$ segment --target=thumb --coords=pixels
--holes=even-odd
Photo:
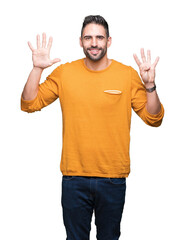
[[[150,65],[146,64],[147,65],[143,66],[143,70],[146,71],[150,69]]]
[[[52,64],[54,64],[61,61],[61,59],[57,58],[53,59],[52,62],[51,60]]]

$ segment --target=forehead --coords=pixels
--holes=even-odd
[[[104,26],[98,24],[90,23],[91,24],[87,24],[85,28],[83,30],[83,36],[88,35],[101,35],[105,36],[106,34],[106,32]]]

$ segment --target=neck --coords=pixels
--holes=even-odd
[[[84,62],[89,69],[96,71],[102,70],[106,68],[111,64],[112,60],[111,60],[106,57],[107,58],[103,58],[97,61],[92,61],[91,59],[87,58],[84,59]]]

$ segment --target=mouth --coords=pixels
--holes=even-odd
[[[100,50],[98,49],[89,49],[89,52],[94,55],[98,54]]]

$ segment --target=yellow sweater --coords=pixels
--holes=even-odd
[[[60,169],[63,175],[109,177],[115,178],[124,177],[128,177],[130,170],[130,159],[129,155],[130,135],[131,109],[133,109],[142,119],[147,124],[156,127],[160,126],[164,115],[164,109],[161,103],[161,111],[155,115],[150,114],[145,108],[146,100],[146,91],[142,82],[137,72],[131,67],[114,60],[111,63],[106,69],[98,71],[94,71],[87,68],[83,58],[69,63],[61,64],[47,77],[45,81],[39,85],[39,90],[35,99],[31,100],[24,100],[21,95],[21,110],[25,111],[29,113],[40,110],[53,102],[59,97],[63,116],[63,142]]]

